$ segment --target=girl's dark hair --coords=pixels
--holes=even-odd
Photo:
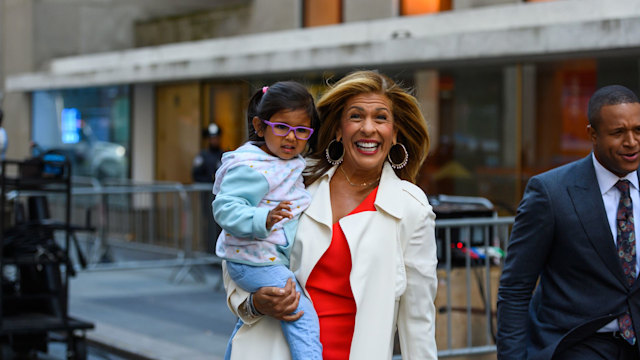
[[[310,120],[310,127],[315,130],[307,144],[307,149],[304,154],[309,153],[315,149],[317,140],[317,134],[319,126],[319,118],[313,97],[305,87],[299,83],[294,81],[282,81],[274,84],[268,87],[260,88],[250,99],[247,112],[247,116],[250,141],[263,142],[265,138],[258,136],[253,127],[253,117],[257,117],[263,120],[270,120],[273,115],[280,111],[287,111],[304,110]],[[261,126],[265,129],[267,125],[261,122]]]

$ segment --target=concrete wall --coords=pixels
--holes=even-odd
[[[487,6],[499,5],[504,4],[508,4],[521,3],[525,1],[521,0],[453,0],[453,9],[457,10],[461,9],[472,8]]]
[[[299,28],[301,24],[301,0],[253,0],[224,5],[209,11],[177,16],[170,16],[153,19],[146,21],[138,21],[135,26],[135,42],[137,47],[158,45],[172,43],[251,34],[283,30]]]
[[[380,19],[392,17],[397,15],[397,1],[383,0],[347,0],[343,2],[343,16],[344,22],[362,21]]]
[[[7,77],[6,89],[21,90],[126,83],[177,81],[189,79],[220,79],[257,77],[267,75],[318,73],[331,70],[369,67],[382,68],[386,67],[431,68],[450,62],[504,62],[513,63],[535,59],[565,57],[567,53],[579,56],[590,56],[611,51],[631,55],[640,53],[640,38],[633,35],[640,32],[640,3],[636,0],[619,0],[620,6],[612,6],[604,0],[565,0],[549,2],[507,5],[446,12],[435,15],[398,17],[310,28],[270,32],[173,44],[52,60],[50,71]]]
[[[126,0],[93,1],[79,0],[40,0],[33,3],[34,53],[34,64],[37,69],[45,68],[49,59],[59,57],[126,49],[134,46],[134,25],[136,21],[172,14],[180,14],[206,10],[228,3],[246,2],[246,0],[220,0],[216,1],[202,0],[138,0],[134,1]]]

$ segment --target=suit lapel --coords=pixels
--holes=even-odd
[[[595,173],[591,157],[590,155],[577,164],[575,175],[576,181],[574,185],[569,185],[567,189],[578,218],[589,240],[606,266],[620,282],[627,286],[617,254],[615,243],[610,230],[602,198]]]

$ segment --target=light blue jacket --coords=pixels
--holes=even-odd
[[[232,261],[254,265],[274,265],[278,264],[289,265],[289,254],[296,230],[299,216],[309,205],[311,197],[304,187],[302,173],[305,167],[305,160],[299,156],[289,160],[284,160],[266,153],[253,143],[247,143],[234,151],[225,153],[222,159],[222,166],[218,169],[213,190],[216,197],[213,203],[213,214],[216,221],[223,229],[217,241],[216,254],[222,258]],[[283,201],[292,201],[291,212],[294,218],[281,220],[270,229],[265,228],[268,212]]]

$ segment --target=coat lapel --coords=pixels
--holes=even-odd
[[[570,185],[567,189],[578,218],[589,240],[602,260],[619,281],[627,286],[624,277],[621,266],[617,257],[616,252],[615,243],[612,237],[602,199],[591,157],[591,155],[584,159],[577,165],[575,173],[576,182],[574,185]]]
[[[306,189],[311,193],[313,200],[305,211],[304,214],[319,223],[324,225],[330,229],[332,228],[332,216],[331,207],[330,188],[329,184],[330,180],[337,168],[334,166]]]
[[[398,201],[399,197],[398,192],[402,188],[401,179],[399,179],[389,164],[385,160],[381,177],[378,193],[374,204],[378,211],[382,211],[398,219],[402,218],[403,210],[405,205]]]

